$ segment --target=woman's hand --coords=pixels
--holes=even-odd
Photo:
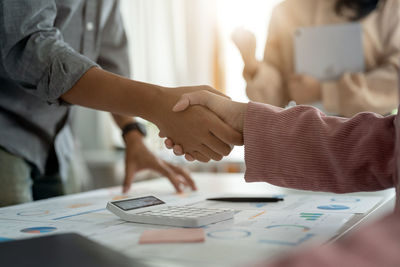
[[[256,39],[255,35],[251,32],[243,28],[238,28],[233,32],[231,37],[234,43],[237,47],[242,57],[244,62],[244,66],[243,75],[246,80],[253,78],[257,71],[258,63],[255,56],[256,50]]]
[[[307,75],[296,75],[291,76],[288,82],[288,86],[289,94],[290,98],[298,104],[307,104],[321,100],[321,83],[316,79],[311,76]]]
[[[251,32],[243,28],[238,28],[233,32],[231,37],[233,41],[238,48],[241,54],[244,59],[253,59],[255,58],[256,46],[256,39],[255,35]]]

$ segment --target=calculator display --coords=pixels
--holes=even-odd
[[[124,200],[112,202],[114,205],[120,208],[125,211],[130,210],[141,208],[158,205],[166,203],[157,198],[152,196],[146,196],[148,197],[143,197],[134,199]]]

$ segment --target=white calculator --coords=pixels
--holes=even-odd
[[[170,206],[161,200],[153,196],[144,196],[146,197],[132,198],[115,201],[111,201],[107,203],[107,209],[124,220],[137,223],[141,223],[185,227],[198,227],[225,220],[232,219],[234,215],[233,210],[200,208],[188,206]]]

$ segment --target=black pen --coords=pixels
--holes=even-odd
[[[217,198],[209,198],[206,200],[217,201],[236,202],[277,202],[285,200],[283,198],[275,197],[219,197]]]

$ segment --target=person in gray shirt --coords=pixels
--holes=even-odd
[[[199,90],[217,91],[207,86],[170,88],[129,80],[129,67],[126,38],[117,0],[76,0],[72,1],[58,0],[0,0],[0,188],[0,206],[20,203],[63,194],[63,184],[67,176],[73,149],[73,141],[70,126],[70,116],[72,105],[78,105],[110,112],[119,126],[124,130],[124,138],[126,145],[126,173],[124,183],[124,192],[128,191],[136,171],[143,169],[152,169],[159,172],[170,180],[178,192],[183,184],[195,189],[195,185],[186,171],[179,167],[158,159],[143,144],[141,127],[134,123],[133,116],[138,116],[156,124],[160,130],[160,137],[169,137],[184,147],[188,156],[201,161],[218,160],[231,152],[231,143],[242,144],[242,136],[204,107],[194,107],[180,114],[172,113],[172,107],[182,94]]]

